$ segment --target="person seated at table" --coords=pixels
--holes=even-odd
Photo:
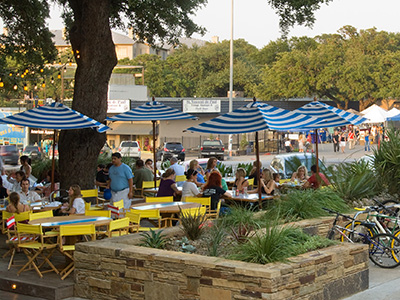
[[[276,185],[274,180],[273,179],[271,171],[269,169],[265,169],[262,171],[261,178],[261,192],[268,195],[274,195],[275,187]],[[256,193],[258,192],[258,188],[254,190],[250,191],[250,193]]]
[[[233,187],[235,187],[238,191],[242,191],[243,192],[245,188],[246,188],[250,185],[249,184],[245,177],[246,177],[246,172],[244,168],[238,168],[235,175],[236,176],[235,181]]]
[[[275,189],[279,189],[281,187],[280,182],[280,174],[278,173],[273,173],[272,176],[275,183]]]
[[[159,188],[157,193],[157,197],[172,196],[174,196],[174,201],[178,201],[179,197],[182,193],[183,192],[179,191],[174,180],[175,176],[175,171],[172,169],[167,169],[163,174],[161,180]]]
[[[258,181],[259,175],[261,175],[262,169],[262,165],[261,161],[258,161],[258,165],[256,160],[255,162],[254,160],[253,164],[253,168],[252,168],[248,177],[248,179],[250,179],[254,178],[254,185],[257,185]],[[258,174],[257,172],[258,170]]]
[[[189,169],[192,169],[197,171],[197,175],[195,183],[198,187],[200,187],[205,184],[204,176],[205,174],[203,168],[199,165],[198,161],[194,159],[195,160],[191,160],[189,164]]]
[[[136,190],[135,191],[135,195],[140,195],[143,184],[143,181],[152,181],[154,180],[154,176],[151,170],[150,170],[144,166],[144,162],[142,159],[138,159],[135,164],[136,168],[133,172],[134,175],[133,180],[133,184]],[[151,193],[146,192],[142,194],[145,196],[153,196],[153,194]]]
[[[218,161],[216,157],[210,157],[207,163],[206,169],[205,171],[205,175],[207,182],[210,175],[214,170],[219,170],[216,167]]]
[[[307,169],[304,165],[302,165],[297,168],[297,171],[292,174],[291,180],[293,183],[296,179],[300,182],[303,182],[307,180],[309,178],[308,174]]]
[[[25,173],[22,171],[18,171],[14,173],[16,174],[10,174],[7,178],[7,179],[12,185],[11,191],[14,192],[18,192],[21,190],[21,186],[20,184],[23,178],[26,178]]]
[[[20,202],[23,204],[29,204],[41,200],[41,198],[38,193],[29,190],[30,184],[30,183],[29,179],[25,178],[21,180],[21,191],[18,192],[18,193],[20,197]]]
[[[24,155],[20,157],[20,161],[21,165],[20,170],[24,172],[25,176],[25,177],[29,178],[31,174],[32,169],[31,164],[31,160],[28,156]]]
[[[10,204],[6,207],[6,211],[10,213],[21,213],[27,211],[31,210],[30,209],[29,205],[24,204],[20,203],[20,197],[18,193],[14,192],[11,192],[13,193],[10,193],[9,198]]]
[[[220,173],[216,171],[215,171],[210,174],[210,175],[205,186],[204,185],[202,197],[211,197],[211,210],[216,210],[219,200],[220,202],[220,197],[224,196],[227,197],[232,197],[232,195],[221,187],[222,177]]]
[[[96,186],[99,187],[100,192],[103,192],[104,190],[107,186],[107,182],[109,178],[108,171],[108,170],[104,164],[98,164],[97,169],[96,177],[95,182]]]
[[[185,202],[185,198],[188,197],[198,197],[202,195],[200,194],[196,184],[196,180],[198,172],[196,170],[192,169],[188,169],[185,173],[187,179],[184,183],[182,189],[182,202]]]
[[[320,187],[321,185],[326,186],[330,185],[330,183],[329,181],[323,173],[319,172],[319,174],[317,174],[317,167],[318,166],[314,165],[312,167],[311,165],[311,170],[312,174],[308,179],[303,185],[303,188],[311,188],[316,189]]]
[[[7,189],[3,186],[3,180],[1,176],[0,179],[0,199],[3,199],[8,197],[8,193]]]
[[[71,186],[68,191],[69,199],[69,209],[64,208],[60,211],[63,213],[72,214],[85,214],[85,202],[82,197],[81,190],[80,186],[75,184],[76,185],[71,185]]]

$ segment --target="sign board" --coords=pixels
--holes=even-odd
[[[25,127],[17,126],[10,124],[1,124],[0,127],[0,143],[19,144],[23,144],[25,136]],[[0,118],[3,118],[12,114],[12,113],[15,113],[10,110],[6,112],[6,108],[2,108],[1,112],[0,113]]]
[[[195,99],[197,100],[183,100],[183,112],[188,113],[220,113],[221,111],[221,100],[204,100],[198,99],[200,100]]]
[[[125,112],[130,110],[130,100],[108,100],[108,106],[107,113],[120,113]]]
[[[54,134],[54,130],[44,129],[31,129],[30,132],[32,134],[37,134],[52,135]]]

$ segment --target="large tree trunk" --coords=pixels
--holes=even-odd
[[[75,78],[74,98],[72,108],[100,122],[104,121],[106,117],[108,84],[113,68],[117,64],[117,60],[109,22],[109,0],[68,0],[73,11],[75,21],[70,31],[70,40],[77,63]],[[66,188],[72,184],[79,184],[82,189],[94,188],[94,180],[97,158],[106,138],[105,134],[100,134],[90,128],[81,130],[66,130],[61,132],[59,144],[59,163],[61,187]]]

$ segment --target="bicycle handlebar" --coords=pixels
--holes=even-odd
[[[341,216],[346,218],[349,219],[353,220],[355,219],[349,216],[350,215],[345,215],[335,211],[331,210],[327,208],[321,208],[324,210],[332,214],[336,214],[337,216]]]

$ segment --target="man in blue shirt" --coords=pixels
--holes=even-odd
[[[109,170],[109,182],[112,195],[110,202],[112,204],[123,199],[124,203],[124,208],[128,210],[131,205],[131,199],[133,199],[133,174],[131,168],[127,165],[122,162],[122,157],[120,153],[117,152],[112,154],[112,165]]]
[[[170,160],[170,169],[173,169],[175,171],[175,175],[178,176],[184,175],[185,171],[184,172],[184,167],[178,164],[177,161],[178,161],[176,157],[172,157]],[[185,182],[177,182],[176,186],[183,186],[183,183]]]

